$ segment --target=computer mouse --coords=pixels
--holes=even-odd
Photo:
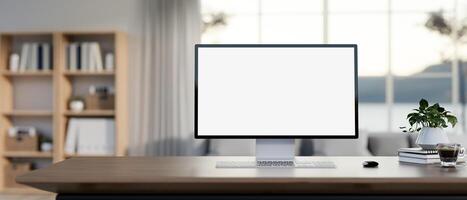
[[[374,168],[378,166],[379,164],[378,162],[374,161],[365,161],[361,164],[363,164],[363,167],[368,168]]]

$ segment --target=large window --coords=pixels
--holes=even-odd
[[[454,32],[467,23],[467,0],[342,0],[202,0],[203,17],[206,23],[206,28],[202,39],[203,43],[355,43],[359,45],[359,88],[360,128],[375,132],[398,131],[398,127],[405,124],[405,116],[421,97],[433,102],[439,102],[451,109],[464,121],[467,86],[465,79],[467,75],[467,36],[458,38],[451,34],[441,33],[433,27],[429,28],[427,24],[434,15],[442,17]],[[448,130],[452,132],[463,132],[465,126],[463,123],[459,128]]]

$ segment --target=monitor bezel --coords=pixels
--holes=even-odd
[[[348,139],[357,139],[359,135],[358,116],[358,53],[357,44],[195,44],[195,58],[194,81],[194,134],[196,139],[273,139],[277,138],[290,139],[321,139],[332,138],[339,139],[337,138]],[[199,48],[353,48],[354,52],[354,80],[355,102],[355,135],[278,135],[274,136],[254,135],[243,135],[239,136],[231,135],[198,135],[198,52]]]

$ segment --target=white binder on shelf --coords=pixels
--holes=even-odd
[[[46,43],[43,43],[41,44],[42,48],[42,69],[45,70],[50,70],[52,69],[51,62],[51,51],[50,44]]]
[[[81,70],[84,71],[90,71],[89,60],[89,44],[88,42],[84,42],[79,46],[81,46],[80,51],[80,58]]]
[[[90,44],[89,42],[90,56],[89,54],[90,60],[90,67],[91,71],[98,71],[100,72],[104,70],[103,67],[102,54],[101,56],[100,46],[98,42],[91,42]]]
[[[29,53],[30,45],[29,43],[23,43],[21,49],[20,60],[20,64],[19,71],[26,71],[28,64]]]
[[[32,43],[30,49],[30,56],[28,60],[28,66],[27,68],[28,70],[37,71],[39,67],[38,59],[39,57],[38,49],[39,47],[38,43]]]
[[[81,59],[79,58],[78,57],[78,43],[71,43],[68,47],[68,67],[70,71],[76,71],[78,68],[78,59]]]
[[[69,120],[67,132],[66,136],[65,147],[65,153],[68,154],[75,154],[76,152],[77,145],[77,141],[79,129],[79,120],[81,119],[75,118],[70,118]]]
[[[65,147],[65,153],[72,155],[89,155],[93,156],[100,155],[113,155],[115,152],[115,124],[114,119],[100,118],[71,118],[68,127],[66,142]]]
[[[98,118],[88,118],[86,119],[80,119],[79,126],[79,131],[77,139],[77,155],[113,155],[114,151],[115,136],[114,119]]]

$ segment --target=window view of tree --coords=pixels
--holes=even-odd
[[[202,5],[205,27],[202,42],[207,43],[354,43],[359,45],[359,90],[360,128],[372,131],[398,131],[397,127],[404,123],[404,113],[423,97],[431,102],[441,102],[459,115],[465,116],[467,85],[466,81],[467,71],[467,0],[413,0],[409,1],[401,0],[267,0],[203,0]],[[460,125],[455,131],[467,126]]]

